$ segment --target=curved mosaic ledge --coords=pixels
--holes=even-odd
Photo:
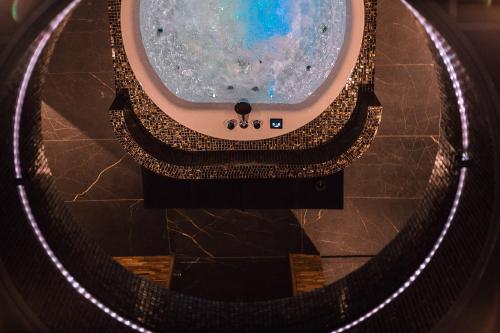
[[[297,177],[302,178],[327,176],[342,170],[359,157],[370,147],[380,125],[382,114],[382,109],[372,92],[365,92],[360,100],[370,101],[371,103],[358,105],[355,111],[363,116],[361,126],[357,120],[350,130],[357,134],[356,129],[361,132],[354,138],[348,136],[339,139],[345,141],[345,150],[337,149],[337,140],[333,143],[314,150],[307,150],[296,155],[296,159],[291,157],[279,159],[279,152],[273,152],[273,155],[277,156],[275,162],[271,163],[256,160],[251,157],[237,155],[245,152],[235,152],[238,157],[223,158],[212,157],[210,160],[205,157],[195,153],[186,156],[177,150],[172,149],[170,153],[161,158],[145,146],[151,146],[153,138],[147,138],[148,142],[142,146],[132,133],[139,125],[127,121],[127,113],[132,114],[131,104],[127,96],[122,95],[121,100],[117,99],[111,108],[110,115],[115,134],[124,148],[134,159],[137,163],[158,174],[174,178],[185,179],[238,179],[261,178],[286,178]],[[159,147],[156,152],[163,148]],[[227,163],[230,159],[232,164]],[[211,151],[212,156],[216,155]]]
[[[376,18],[377,0],[365,0],[365,24],[362,48],[355,67],[350,78],[342,92],[320,116],[308,124],[296,130],[285,135],[269,139],[252,141],[233,141],[214,138],[194,131],[180,124],[167,115],[152,102],[143,89],[133,73],[125,53],[120,23],[121,5],[121,0],[109,0],[108,5],[110,22],[111,42],[115,72],[115,83],[117,92],[123,89],[129,90],[133,110],[142,125],[156,138],[173,148],[189,151],[266,150],[302,150],[317,147],[331,140],[344,128],[351,117],[357,102],[358,89],[361,85],[372,86],[374,82],[374,71]]]
[[[256,304],[210,302],[176,294],[132,275],[113,261],[79,229],[57,194],[43,152],[39,123],[39,109],[34,101],[39,98],[41,75],[38,71],[29,87],[23,116],[13,117],[19,79],[26,67],[27,57],[16,57],[22,64],[0,96],[8,112],[0,113],[7,130],[0,133],[2,147],[9,151],[13,142],[18,140],[19,160],[22,164],[22,178],[18,178],[11,158],[0,160],[3,179],[1,195],[3,204],[2,219],[5,223],[1,234],[2,260],[22,297],[29,301],[33,311],[50,330],[85,332],[96,330],[118,332],[134,330],[143,332],[147,330],[164,331],[209,330],[225,332],[234,331],[282,331],[293,332],[314,331],[345,332],[352,328],[358,331],[422,332],[430,330],[460,296],[473,270],[481,269],[482,251],[491,244],[488,236],[498,213],[494,210],[498,185],[484,179],[494,179],[499,173],[493,162],[498,151],[498,131],[484,126],[483,120],[498,125],[498,114],[488,101],[488,91],[482,83],[480,74],[467,81],[478,85],[476,90],[470,87],[461,95],[470,108],[468,115],[477,112],[481,117],[471,117],[470,151],[475,163],[468,170],[461,203],[451,206],[458,180],[457,170],[467,168],[458,158],[463,148],[460,143],[460,121],[451,81],[443,84],[443,96],[454,101],[443,120],[444,135],[440,144],[441,151],[423,203],[419,206],[408,227],[381,253],[361,269],[325,289],[298,297]],[[438,233],[450,225],[445,221],[448,214],[454,215],[455,219],[444,240]],[[37,243],[43,235],[47,241],[43,244],[54,246],[53,257],[49,257],[47,249]],[[460,81],[468,79],[466,70],[457,70]],[[34,211],[27,215],[21,206],[30,204]],[[27,196],[19,197],[17,191],[25,186]],[[442,243],[438,252],[433,246],[438,237]],[[422,267],[427,267],[418,279],[412,272],[422,272]],[[29,219],[40,228],[33,232]],[[31,56],[34,47],[22,49]],[[47,285],[57,286],[57,292],[53,292]],[[431,262],[428,252],[431,248],[434,257]],[[80,282],[93,294],[78,286]],[[63,276],[62,264],[68,269]],[[445,274],[452,280],[442,279]],[[62,260],[54,264],[53,258]],[[15,118],[19,126],[13,126]],[[470,98],[478,95],[485,98]]]

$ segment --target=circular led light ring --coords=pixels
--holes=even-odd
[[[31,56],[23,77],[18,93],[15,110],[14,121],[13,146],[14,164],[16,179],[22,180],[22,171],[20,157],[20,126],[22,110],[24,105],[24,101],[28,85],[34,70],[36,64],[51,35],[69,13],[79,4],[81,0],[74,0],[50,22],[49,27],[38,36],[36,40],[36,46]],[[141,333],[151,332],[150,331],[129,320],[121,316],[115,312],[98,300],[83,287],[67,270],[62,264],[50,247],[40,229],[31,209],[24,185],[17,185],[18,193],[24,210],[36,237],[46,253],[55,266],[71,286],[81,295],[113,319]]]
[[[453,85],[459,109],[462,132],[462,146],[463,150],[462,159],[468,159],[469,137],[469,128],[463,90],[462,86],[457,74],[457,66],[459,63],[456,55],[450,47],[446,45],[446,41],[426,19],[412,6],[405,0],[401,0],[422,25],[431,39],[445,65]],[[452,207],[444,227],[432,249],[418,268],[400,288],[384,301],[376,307],[362,316],[348,324],[331,332],[338,333],[344,332],[356,326],[370,318],[393,301],[413,284],[429,264],[442,244],[451,226],[460,203],[467,175],[467,167],[461,167],[458,186],[454,199]]]
[[[16,179],[22,180],[22,168],[20,158],[20,132],[21,116],[28,85],[37,62],[51,35],[69,13],[79,4],[81,0],[74,0],[52,20],[48,28],[39,35],[36,41],[36,45],[26,69],[18,92],[15,109],[13,129],[13,158]],[[119,315],[94,297],[68,272],[50,247],[41,231],[31,208],[24,185],[17,185],[18,192],[24,211],[37,239],[50,259],[58,270],[67,281],[77,292],[111,318],[134,330],[142,333],[151,331]],[[458,61],[455,54],[446,44],[445,40],[423,16],[406,1],[402,0],[403,2],[423,26],[437,49],[445,65],[453,85],[459,108],[462,131],[462,144],[464,152],[462,158],[468,159],[469,135],[467,113],[462,86],[458,78],[457,71]],[[331,333],[342,333],[356,326],[370,318],[393,301],[412,285],[430,263],[446,237],[454,219],[461,199],[467,175],[467,168],[461,167],[458,185],[451,210],[444,227],[432,249],[418,268],[402,286],[389,297],[369,312],[348,324],[336,329]]]

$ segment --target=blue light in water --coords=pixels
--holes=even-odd
[[[275,88],[275,81],[271,81],[268,86],[268,95],[271,99],[274,98]]]
[[[283,36],[288,34],[291,30],[291,0],[241,0],[241,11],[236,17],[246,25],[246,35],[244,43],[247,48],[251,48],[256,42],[269,39],[275,36]]]

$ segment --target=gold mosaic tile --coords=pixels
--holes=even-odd
[[[349,80],[341,93],[321,115],[306,125],[290,133],[274,138],[255,141],[235,141],[213,138],[194,131],[176,122],[156,106],[144,91],[134,75],[125,54],[120,23],[120,14],[121,0],[108,0],[112,51],[114,63],[116,91],[126,89],[130,96],[132,110],[138,121],[153,137],[169,147],[180,150],[194,152],[205,151],[220,152],[231,151],[308,150],[322,146],[332,141],[346,125],[351,118],[358,102],[358,93],[361,87],[373,91],[375,64],[376,0],[365,0],[366,13],[364,34],[362,48],[356,65]],[[111,119],[116,135],[128,153],[141,165],[159,174],[171,177],[187,179],[258,178],[316,177],[329,175],[341,170],[367,150],[375,135],[380,123],[382,107],[369,107],[366,121],[360,136],[351,147],[338,157],[324,163],[309,163],[305,160],[296,164],[285,164],[271,160],[260,163],[242,163],[236,160],[220,160],[220,164],[200,164],[195,167],[178,163],[168,163],[146,152],[132,137],[125,123],[124,110],[111,110]]]

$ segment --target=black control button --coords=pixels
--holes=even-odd
[[[273,129],[283,129],[283,119],[277,118],[272,118],[274,119],[270,119],[270,128]]]
[[[260,120],[254,120],[253,123],[253,127],[256,129],[260,129],[262,124]]]
[[[226,125],[229,130],[234,130],[236,127],[236,121],[234,120],[231,120],[227,121]]]
[[[325,191],[327,188],[327,183],[323,180],[319,180],[315,183],[315,187],[316,191],[321,192]]]

